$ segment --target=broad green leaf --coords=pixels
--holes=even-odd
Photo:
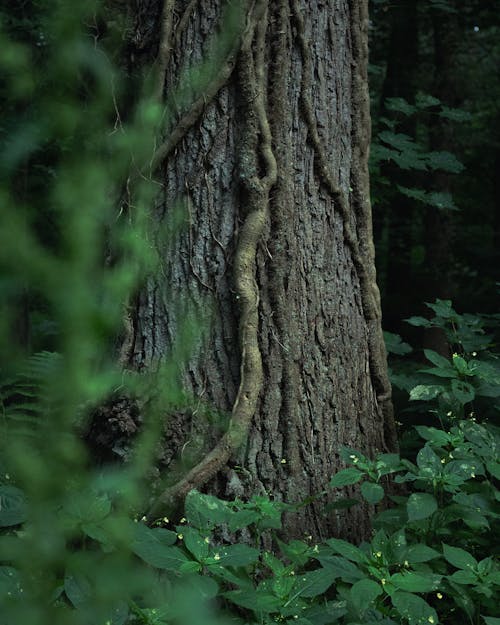
[[[500,625],[500,618],[495,617],[483,616],[482,617],[487,625]]]
[[[361,503],[361,501],[356,499],[350,498],[340,498],[324,507],[324,511],[327,512],[331,510],[343,509],[347,509],[352,507]]]
[[[64,580],[64,589],[65,593],[75,608],[78,608],[90,602],[92,598],[92,590],[91,585],[88,579],[82,575],[78,574],[66,573]]]
[[[387,110],[395,111],[403,114],[409,116],[417,111],[417,107],[411,104],[401,97],[389,97],[384,100],[384,105]]]
[[[405,557],[407,550],[407,542],[405,533],[404,529],[402,529],[397,531],[390,537],[389,541],[390,553],[388,554],[390,557],[389,559],[391,563],[396,562],[401,563]]]
[[[315,625],[329,625],[334,622],[335,622],[347,613],[346,600],[342,601],[335,601],[321,602],[317,604],[314,604],[304,610],[303,615],[309,622]]]
[[[451,386],[453,395],[459,402],[463,405],[470,402],[474,400],[475,396],[475,390],[473,386],[469,383],[461,380],[452,380]]]
[[[253,589],[239,589],[222,593],[222,596],[237,605],[253,611],[257,613],[263,612],[268,613],[277,611],[282,603],[280,598],[272,594],[257,591]]]
[[[404,321],[413,326],[418,327],[432,327],[432,324],[433,325],[431,321],[423,317],[419,316],[413,316],[411,317],[404,320]]]
[[[422,593],[434,591],[439,588],[442,576],[431,574],[426,574],[426,575],[413,572],[404,572],[392,575],[389,580],[397,589],[407,591],[409,592]]]
[[[369,608],[371,603],[380,595],[383,593],[382,587],[374,581],[369,579],[362,579],[353,584],[350,590],[350,600],[357,611],[362,614]]]
[[[287,544],[277,539],[278,544],[282,552],[291,562],[300,566],[304,565],[309,559],[310,545],[302,541],[294,539]]]
[[[82,523],[95,523],[101,521],[108,516],[111,511],[111,502],[109,498],[106,494],[87,493],[83,494],[79,493],[74,496],[71,500],[66,503],[63,509],[63,514],[76,520]]]
[[[410,345],[402,341],[402,338],[397,334],[386,331],[383,332],[386,347],[388,352],[399,355],[404,355],[409,353],[413,350]]]
[[[385,493],[383,487],[378,484],[370,482],[364,482],[361,486],[361,491],[362,495],[367,502],[371,504],[376,504],[380,502],[384,497]]]
[[[455,567],[462,569],[475,569],[478,564],[477,560],[468,552],[463,549],[444,544],[443,545],[443,554],[446,560]]]
[[[436,476],[440,474],[442,470],[442,465],[440,457],[436,454],[430,445],[427,443],[421,448],[417,455],[417,464],[420,470],[420,474],[427,478]]]
[[[422,543],[423,544],[419,544],[411,545],[408,549],[406,556],[406,560],[411,564],[426,562],[441,556],[439,552],[433,549]]]
[[[418,108],[423,109],[430,107],[435,107],[440,105],[441,101],[437,98],[429,94],[424,93],[420,92],[417,93],[415,101]]]
[[[278,597],[283,598],[287,598],[295,584],[296,580],[295,576],[287,575],[289,576],[285,576],[275,577],[273,581],[272,586],[273,591]]]
[[[0,485],[0,527],[9,527],[23,523],[27,518],[27,503],[24,493],[17,487],[9,485]]]
[[[419,435],[424,439],[438,446],[443,447],[449,444],[451,439],[450,435],[446,432],[442,430],[433,427],[421,426],[414,426]]]
[[[453,365],[458,372],[462,375],[470,375],[471,373],[467,362],[464,358],[457,354],[453,354]]]
[[[432,515],[437,509],[437,501],[431,494],[425,493],[413,493],[408,499],[407,506],[407,510],[409,521],[415,521],[425,519]]]
[[[21,580],[19,572],[15,568],[8,566],[0,566],[0,599],[4,599],[8,597],[16,598],[22,596],[21,591]]]
[[[354,484],[360,481],[364,474],[360,471],[354,467],[350,467],[342,470],[338,472],[331,478],[330,482],[330,486],[334,488],[338,488]]]
[[[424,349],[424,354],[429,361],[437,367],[442,368],[447,368],[451,366],[450,360],[442,356],[436,352],[430,349]]]
[[[391,597],[392,603],[401,616],[408,621],[410,625],[436,625],[439,621],[436,611],[423,599],[417,595],[401,591],[397,591]]]
[[[449,576],[449,580],[459,584],[474,585],[478,581],[477,576],[474,572],[466,570],[459,570]]]
[[[434,170],[440,170],[452,173],[460,173],[464,170],[464,166],[452,153],[445,151],[435,151],[427,154],[427,162],[430,168]]]
[[[324,593],[334,582],[338,576],[334,570],[329,567],[318,569],[302,574],[296,578],[296,583],[294,587],[294,595],[304,597],[315,597]]]
[[[239,510],[233,513],[230,517],[228,525],[231,532],[233,532],[239,529],[242,529],[247,527],[259,520],[260,514],[257,510],[251,509],[242,509],[244,510]]]
[[[445,388],[440,385],[416,385],[410,392],[410,401],[427,401],[431,400],[435,398],[439,395],[444,392]]]
[[[353,563],[343,557],[330,555],[323,550],[320,549],[319,554],[312,556],[316,559],[336,577],[340,577],[344,581],[348,583],[353,583],[364,577],[364,573]]]
[[[486,467],[489,473],[498,480],[500,480],[500,463],[499,463],[495,461],[491,461],[486,463]]]
[[[183,527],[183,540],[186,547],[191,554],[199,561],[203,561],[209,555],[209,542],[208,537],[201,535],[199,530],[189,527]]]
[[[186,555],[178,547],[170,546],[178,538],[175,533],[161,528],[151,529],[141,523],[137,523],[135,536],[131,546],[131,550],[144,561],[154,567],[167,570],[178,570],[182,563],[189,561]]]
[[[192,490],[188,494],[185,501],[185,514],[190,523],[194,526],[203,530],[213,526],[213,525],[228,522],[233,514],[225,502],[212,495],[203,494],[196,490]]]
[[[362,550],[348,542],[340,539],[332,538],[326,541],[329,546],[336,552],[352,561],[359,563],[366,562],[367,558],[365,553]]]
[[[227,566],[245,566],[253,563],[257,561],[260,553],[258,549],[249,546],[244,544],[233,544],[235,545],[221,546],[213,557],[215,558],[220,565]]]

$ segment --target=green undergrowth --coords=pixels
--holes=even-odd
[[[420,447],[406,456],[385,453],[371,460],[355,449],[344,448],[341,455],[347,466],[332,477],[327,489],[333,489],[337,507],[357,506],[362,500],[373,506],[373,537],[359,546],[333,537],[318,545],[309,539],[280,541],[281,516],[286,511],[292,515],[295,507],[263,496],[227,502],[193,490],[187,497],[184,516],[176,526],[167,519],[133,519],[128,491],[134,479],[125,468],[98,472],[89,468],[84,480],[60,480],[62,494],[44,506],[40,500],[31,503],[14,476],[2,470],[0,490],[0,603],[3,623],[40,622],[38,616],[50,613],[53,622],[104,625],[146,624],[153,625],[230,623],[239,624],[297,623],[303,625],[401,625],[474,624],[499,625],[500,573],[498,544],[500,495],[499,429],[492,425],[458,417],[441,405],[442,394],[429,398],[429,416],[440,415],[434,426],[422,425],[413,428]],[[58,356],[42,355],[31,362],[31,370],[24,373],[22,388],[35,389],[34,379],[58,366]],[[454,397],[451,384],[445,398],[457,406],[466,398],[460,393]],[[357,498],[344,496],[344,487],[358,484]],[[263,548],[262,534],[273,537],[273,551]],[[456,367],[457,356],[451,356],[446,370]],[[398,488],[387,489],[389,475]],[[234,544],[235,533],[245,539]]]

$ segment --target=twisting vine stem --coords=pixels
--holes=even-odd
[[[247,194],[246,216],[240,230],[234,263],[235,284],[240,307],[239,331],[241,351],[240,382],[228,429],[211,451],[177,483],[163,491],[148,512],[148,517],[153,518],[169,505],[186,496],[189,491],[204,484],[219,471],[243,442],[255,412],[262,385],[263,376],[262,361],[258,338],[259,310],[259,292],[255,277],[257,247],[269,217],[269,194],[277,178],[277,164],[272,148],[272,140],[265,99],[266,83],[264,56],[267,22],[268,0],[258,0],[248,15],[238,63],[241,90],[246,110],[246,126],[242,143],[241,164],[241,179]],[[265,167],[265,174],[259,178],[256,165],[259,152]],[[255,53],[252,47],[255,39]]]
[[[172,45],[172,36],[173,16],[175,4],[175,0],[164,0],[161,18],[160,42],[156,62],[156,70],[157,74],[154,94],[153,94],[155,101],[162,102],[166,73],[171,55]]]
[[[386,369],[384,346],[381,328],[381,312],[377,286],[374,272],[370,271],[370,267],[374,266],[373,259],[363,243],[363,251],[358,241],[365,239],[372,234],[366,230],[372,214],[366,215],[369,205],[366,188],[357,191],[357,203],[362,215],[360,231],[356,235],[351,225],[351,213],[349,200],[334,179],[328,163],[328,158],[319,135],[311,98],[313,66],[309,43],[306,38],[304,22],[301,11],[299,0],[290,0],[290,6],[296,30],[297,39],[303,62],[300,99],[301,109],[307,126],[309,138],[313,148],[315,168],[321,181],[328,191],[341,215],[345,240],[359,279],[363,314],[368,324],[368,342],[370,370],[378,402],[382,408],[385,432],[385,444],[388,450],[393,450],[397,444],[391,398],[391,388]],[[353,92],[354,124],[358,126],[367,120],[360,118],[364,104],[360,83],[365,77],[359,75],[362,65],[366,60],[360,34],[354,26],[353,38],[354,66]],[[365,0],[352,0],[352,10],[356,11],[356,5],[365,5]],[[363,139],[356,127],[353,136],[355,144]],[[364,182],[356,176],[352,186],[358,186]],[[361,158],[367,158],[367,146],[364,154],[357,154]],[[361,20],[366,16],[360,15]]]

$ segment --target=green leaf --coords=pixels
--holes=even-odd
[[[151,529],[141,523],[138,523],[136,529],[134,538],[130,550],[148,564],[157,568],[174,571],[179,569],[182,563],[189,561],[186,555],[179,548],[171,546],[177,538],[176,533],[161,528]]]
[[[411,115],[417,111],[417,107],[407,102],[404,98],[400,97],[389,97],[384,100],[384,105],[387,110],[396,111],[408,116]]]
[[[336,577],[340,577],[344,581],[348,583],[353,583],[364,577],[364,573],[354,564],[343,557],[335,556],[329,554],[324,550],[320,549],[319,554],[312,556],[316,559]]]
[[[440,474],[442,469],[442,464],[440,458],[433,450],[427,442],[422,449],[421,448],[417,455],[417,464],[420,470],[420,474],[427,478],[436,476]]]
[[[469,383],[464,381],[454,379],[456,380],[452,380],[451,386],[453,395],[462,405],[466,404],[474,400],[475,396],[475,390],[473,386]]]
[[[196,490],[192,490],[188,494],[185,501],[185,513],[186,517],[192,525],[200,529],[204,530],[211,527],[215,524],[221,524],[229,521],[232,515],[232,511],[228,507],[226,503],[214,496],[200,493]]]
[[[441,101],[437,98],[429,94],[424,93],[420,92],[416,96],[416,104],[419,109],[423,109],[431,107],[435,107],[440,105]]]
[[[183,527],[183,540],[186,547],[191,554],[199,561],[203,561],[209,555],[209,542],[205,540],[206,537],[201,535],[199,530],[189,527]]]
[[[329,625],[339,619],[347,613],[346,601],[329,601],[327,602],[322,602],[317,604],[313,604],[305,610],[303,612],[303,616],[311,623],[315,625]]]
[[[386,331],[383,332],[386,347],[388,352],[399,355],[404,355],[409,353],[413,350],[410,345],[402,341],[402,338],[397,334]]]
[[[324,511],[327,512],[331,510],[343,509],[347,509],[352,507],[361,503],[361,501],[356,499],[350,498],[340,498],[324,507]]]
[[[495,617],[483,616],[482,617],[487,625],[500,625],[500,618]]]
[[[311,598],[323,594],[334,582],[338,576],[332,568],[327,567],[319,569],[302,574],[296,578],[296,583],[294,589],[294,595]]]
[[[449,563],[458,568],[463,569],[475,569],[478,564],[477,560],[468,552],[460,548],[454,547],[443,543],[443,554],[445,558]]]
[[[303,541],[297,540],[296,539],[292,540],[288,544],[277,539],[277,541],[282,553],[293,563],[302,567],[309,559],[310,546]]]
[[[460,109],[454,108],[450,108],[443,105],[442,109],[439,113],[439,116],[451,121],[460,122],[469,121],[473,118],[470,112]]]
[[[21,589],[21,580],[19,572],[15,568],[8,566],[0,566],[0,599],[15,598],[22,596]]]
[[[64,581],[64,589],[65,593],[75,608],[78,608],[90,602],[92,598],[92,590],[91,585],[87,578],[81,575],[66,573]]]
[[[409,521],[415,521],[425,519],[432,515],[438,508],[436,499],[431,494],[425,493],[413,493],[408,499],[407,506],[407,510]]]
[[[441,556],[439,552],[433,549],[422,543],[411,545],[408,549],[406,556],[406,560],[411,564],[426,562]]]
[[[424,349],[424,354],[429,361],[436,366],[440,368],[445,368],[450,367],[451,364],[449,360],[436,352],[432,350],[428,349]]]
[[[459,584],[472,585],[476,584],[478,580],[477,576],[474,572],[465,570],[459,570],[449,576],[449,580]]]
[[[422,439],[429,441],[435,445],[441,447],[447,446],[450,442],[451,438],[449,434],[443,430],[432,427],[422,426],[415,426],[415,430],[416,430]]]
[[[425,318],[420,316],[413,316],[411,317],[404,320],[404,321],[409,324],[416,327],[432,327],[432,322]]]
[[[444,171],[451,173],[461,173],[465,168],[463,164],[451,153],[446,151],[435,151],[427,154],[427,162],[430,168],[434,170],[438,169]]]
[[[445,388],[440,385],[416,385],[410,392],[410,401],[428,401],[433,399],[444,392]]]
[[[383,487],[378,484],[370,482],[364,482],[361,486],[361,492],[364,498],[368,503],[372,504],[376,504],[380,502],[384,497],[385,493]]]
[[[242,509],[232,513],[228,524],[230,531],[235,532],[236,530],[245,528],[256,522],[260,519],[260,514],[257,510],[251,509]]]
[[[243,607],[257,613],[263,612],[270,613],[277,611],[282,603],[280,598],[272,594],[262,592],[252,589],[239,589],[223,593],[221,595],[236,605]]]
[[[350,590],[350,599],[357,612],[362,615],[370,606],[375,599],[383,593],[382,587],[374,581],[369,579],[362,579],[353,584]]]
[[[252,564],[258,560],[260,554],[259,550],[244,544],[233,544],[235,545],[221,546],[218,550],[217,555],[220,557],[216,558],[219,565],[237,567]]]
[[[352,561],[359,563],[367,562],[366,554],[362,550],[348,542],[344,540],[333,538],[326,541],[329,546],[336,552]]]
[[[331,478],[330,482],[330,486],[334,488],[338,488],[354,484],[360,481],[364,475],[364,473],[353,467],[349,467],[338,472]]]
[[[9,527],[23,523],[27,518],[27,503],[24,493],[19,488],[9,485],[0,485],[0,527]]]
[[[402,590],[410,592],[422,593],[434,591],[439,588],[442,576],[433,574],[426,574],[426,575],[413,572],[405,572],[403,573],[397,573],[391,576],[389,581],[399,590]]]
[[[418,596],[413,594],[401,591],[397,591],[391,596],[392,604],[404,619],[408,620],[410,625],[433,625],[438,624],[439,620],[436,612],[425,600]]]

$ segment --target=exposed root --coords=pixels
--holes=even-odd
[[[253,11],[249,13],[248,24],[242,45],[239,64],[241,89],[245,102],[247,116],[241,162],[241,178],[248,195],[247,213],[240,231],[234,262],[235,284],[240,305],[240,323],[239,327],[241,350],[240,383],[228,429],[214,448],[178,482],[163,492],[148,511],[148,517],[153,518],[180,499],[184,498],[191,489],[200,487],[216,474],[244,441],[255,412],[262,385],[263,371],[258,339],[258,323],[259,293],[255,278],[255,261],[258,244],[269,217],[269,193],[277,178],[277,165],[272,149],[272,138],[266,110],[265,94],[266,88],[264,57],[268,0],[258,0]],[[258,150],[267,169],[260,179],[255,166]],[[255,36],[255,58],[251,48]]]

